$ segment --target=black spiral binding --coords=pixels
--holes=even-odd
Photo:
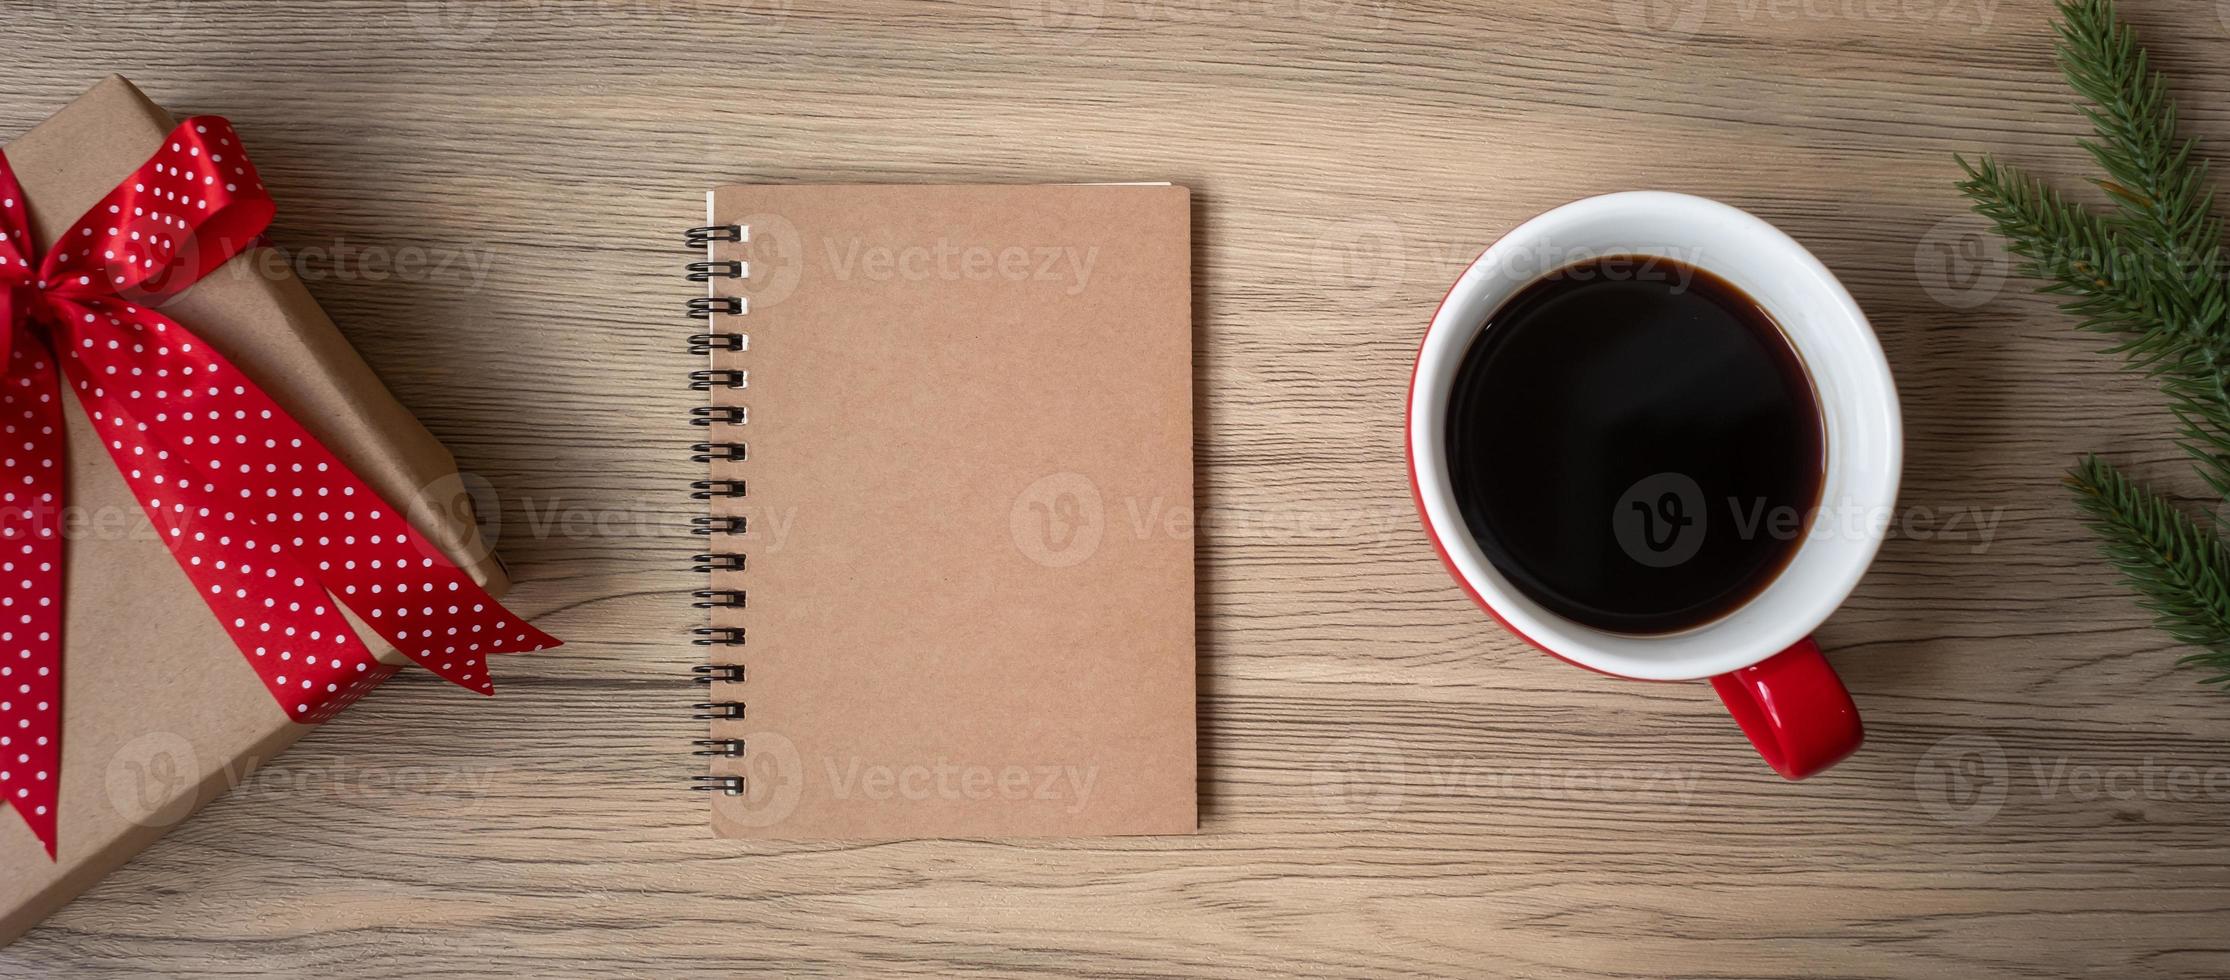
[[[724,682],[741,682],[745,679],[744,666],[737,664],[700,664],[691,668],[696,675],[692,680],[699,685],[709,685],[717,681]]]
[[[693,334],[688,337],[688,350],[692,355],[705,356],[716,350],[739,351],[744,350],[745,338],[743,334]]]
[[[747,336],[740,332],[707,332],[687,337],[688,353],[702,358],[715,352],[747,350]],[[749,265],[741,261],[717,261],[708,259],[689,263],[685,278],[694,283],[710,284],[715,279],[746,279]],[[686,311],[691,319],[709,321],[713,315],[744,315],[749,304],[741,297],[704,296],[689,299]],[[714,243],[747,241],[747,229],[736,224],[692,228],[685,234],[688,248],[705,251]],[[692,666],[692,682],[711,692],[716,684],[743,683],[746,669],[742,664],[706,663]],[[691,534],[702,537],[745,534],[748,524],[743,516],[703,514],[691,517]],[[688,378],[691,391],[746,388],[747,372],[728,369],[693,370]],[[700,574],[743,571],[746,555],[707,547],[692,558],[692,570]],[[697,428],[745,423],[749,415],[741,406],[693,406],[688,422]],[[746,443],[738,442],[700,442],[693,445],[691,459],[698,463],[743,461],[749,457]],[[693,591],[693,606],[701,609],[744,608],[747,594],[741,589],[707,588]],[[744,718],[745,703],[739,700],[708,700],[691,705],[694,719],[707,722]],[[743,627],[707,626],[694,629],[692,643],[699,646],[742,647],[746,638]],[[747,495],[744,480],[703,479],[691,483],[692,499],[737,498]],[[739,795],[746,791],[744,776],[702,774],[691,776],[691,790]],[[696,757],[741,758],[746,748],[743,739],[711,738],[692,741]]]
[[[708,391],[715,387],[738,389],[746,387],[747,377],[745,372],[732,370],[704,370],[691,372],[690,389],[700,391]]]
[[[745,241],[744,230],[740,225],[723,225],[721,226],[706,226],[689,229],[685,234],[686,240],[686,247],[692,250],[700,250],[715,242],[735,243]],[[741,272],[729,278],[742,278]]]
[[[697,599],[691,604],[696,608],[702,609],[725,608],[746,608],[746,593],[741,590],[709,590],[696,590],[691,594]],[[725,645],[742,645],[738,643]]]
[[[718,497],[738,498],[747,496],[745,480],[708,480],[691,481],[692,499],[701,500],[708,500]]]
[[[709,792],[718,791],[728,795],[741,795],[745,792],[743,776],[708,775],[700,774],[691,776],[693,783],[690,789]],[[741,757],[741,744],[736,742],[736,751],[720,753],[731,757]],[[714,754],[705,750],[696,754]],[[699,741],[695,744],[706,744],[706,741]]]
[[[746,301],[741,297],[695,297],[688,300],[687,311],[692,319],[708,320],[713,314],[740,315],[746,312]]]
[[[687,277],[689,281],[702,283],[717,278],[745,278],[747,265],[739,261],[718,262],[707,261],[689,263]]]
[[[740,424],[746,422],[748,418],[746,408],[739,406],[695,406],[690,410],[692,426],[708,426],[716,424]]]
[[[698,515],[691,518],[691,533],[700,536],[709,536],[715,534],[741,535],[747,532],[747,518],[740,516],[726,516]],[[697,461],[705,461],[701,458]]]
[[[737,758],[744,754],[744,741],[739,739],[705,739],[692,741],[698,748],[692,754],[700,756],[715,756]]]
[[[692,570],[700,574],[705,574],[717,571],[742,571],[745,567],[745,556],[740,553],[708,553],[695,555],[693,559],[695,563]]]
[[[747,459],[747,446],[741,443],[699,443],[692,446],[692,462],[708,462],[716,460],[729,461],[742,461]]]

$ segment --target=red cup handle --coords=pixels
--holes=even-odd
[[[1808,638],[1757,664],[1711,678],[1712,685],[1741,728],[1763,758],[1786,779],[1799,780],[1821,772],[1853,753],[1863,741],[1863,727],[1849,694],[1813,639]]]

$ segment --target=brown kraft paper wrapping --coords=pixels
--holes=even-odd
[[[53,861],[13,811],[0,814],[0,945],[10,942],[311,729],[288,721],[190,584],[95,438],[77,402],[66,398],[69,468],[64,639],[63,756],[58,860]],[[451,456],[389,393],[283,263],[256,249],[244,252],[162,309],[217,347],[387,500],[407,510],[414,524],[493,595],[502,596],[509,582],[479,536]],[[175,121],[122,77],[111,76],[4,149],[26,195],[34,231],[44,246],[151,155]],[[406,663],[384,640],[359,626],[358,633],[383,663]],[[152,765],[176,770],[168,779],[149,778]],[[256,136],[243,129],[251,153]]]

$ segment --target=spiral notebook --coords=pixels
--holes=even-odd
[[[696,714],[710,729],[697,745],[716,832],[729,837],[863,839],[1192,833],[1196,820],[1189,191],[1170,185],[733,185],[710,193],[708,223],[688,236],[704,255],[688,272],[708,290],[688,303],[701,325],[690,346],[710,361],[690,379],[710,400],[695,411],[708,512],[699,516],[703,663]]]

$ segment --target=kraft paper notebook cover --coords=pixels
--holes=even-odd
[[[692,379],[711,402],[699,409],[705,573],[701,716],[713,826],[721,836],[846,839],[1192,833],[1196,820],[1189,191],[1168,185],[952,186],[726,186],[710,194],[708,225],[690,234],[707,252],[689,271],[710,289],[689,304],[701,323],[691,345],[710,360]]]

